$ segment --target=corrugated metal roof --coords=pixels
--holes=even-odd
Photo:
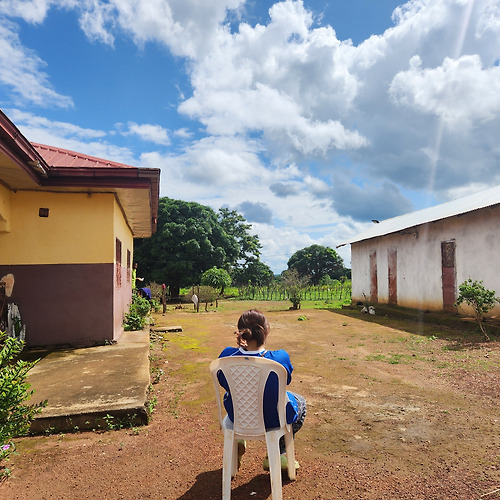
[[[350,244],[369,239],[393,233],[423,224],[470,212],[476,210],[490,206],[496,205],[500,203],[500,185],[491,189],[484,191],[462,198],[407,214],[382,221],[379,223],[374,223],[372,227],[356,236],[343,244]]]
[[[131,169],[138,168],[132,166],[95,157],[86,155],[72,151],[45,145],[34,143],[31,144],[44,159],[47,164],[53,167],[95,168],[116,168]]]

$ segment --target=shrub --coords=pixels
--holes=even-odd
[[[474,281],[470,278],[459,285],[459,295],[456,302],[457,307],[464,302],[473,308],[475,317],[479,327],[488,342],[490,339],[486,331],[484,324],[484,314],[488,313],[495,305],[496,302],[499,302],[499,299],[495,297],[495,291],[489,290],[484,287],[481,281]]]
[[[283,286],[287,292],[288,298],[292,303],[292,309],[296,310],[300,309],[300,305],[303,298],[304,292],[304,288],[309,284],[309,278],[305,276],[301,276],[296,269],[291,269],[283,272],[282,275],[282,282]]]
[[[15,449],[11,439],[27,434],[31,423],[33,419],[47,403],[46,401],[30,405],[23,404],[32,396],[34,391],[30,389],[30,384],[26,381],[28,373],[39,360],[29,362],[16,359],[24,347],[24,342],[11,337],[7,337],[4,332],[0,332],[0,475],[8,475],[9,470],[1,466],[1,462]]]
[[[125,314],[124,329],[127,331],[131,331],[142,330],[146,323],[146,319],[149,313],[150,309],[150,304],[148,300],[133,293],[132,302],[129,308],[129,312]]]
[[[207,286],[217,289],[220,289],[220,294],[221,296],[224,292],[225,287],[231,286],[231,278],[229,274],[225,269],[221,269],[214,266],[203,273],[201,279],[201,284]]]

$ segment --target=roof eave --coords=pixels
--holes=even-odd
[[[47,172],[50,168],[42,157],[4,113],[0,109],[0,151],[14,162],[35,182],[40,183],[40,180],[47,175]]]
[[[157,227],[159,189],[160,169],[148,168],[140,168],[134,167],[125,169],[115,168],[99,168],[51,167],[47,178],[43,179],[40,183],[42,187],[48,188],[53,187],[80,188],[86,188],[89,192],[100,190],[107,188],[112,189],[145,189],[149,190],[150,209],[150,222],[151,234],[155,234]]]

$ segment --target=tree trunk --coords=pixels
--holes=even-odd
[[[180,285],[178,284],[170,284],[169,286],[170,298],[171,300],[178,299],[180,294]]]

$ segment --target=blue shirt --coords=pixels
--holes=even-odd
[[[218,358],[233,356],[261,356],[279,363],[287,370],[287,386],[291,382],[293,367],[289,355],[285,350],[267,351],[263,349],[256,351],[246,351],[241,348],[231,347],[226,347]],[[278,393],[278,380],[276,375],[271,373],[266,383],[264,394],[264,421],[267,429],[280,427],[277,409]],[[289,425],[297,420],[298,413],[298,405],[295,397],[293,393],[287,392],[286,420]],[[224,397],[224,405],[230,420],[234,422],[234,415],[232,401],[227,382],[222,372],[219,372],[218,377],[220,385],[227,391]]]

